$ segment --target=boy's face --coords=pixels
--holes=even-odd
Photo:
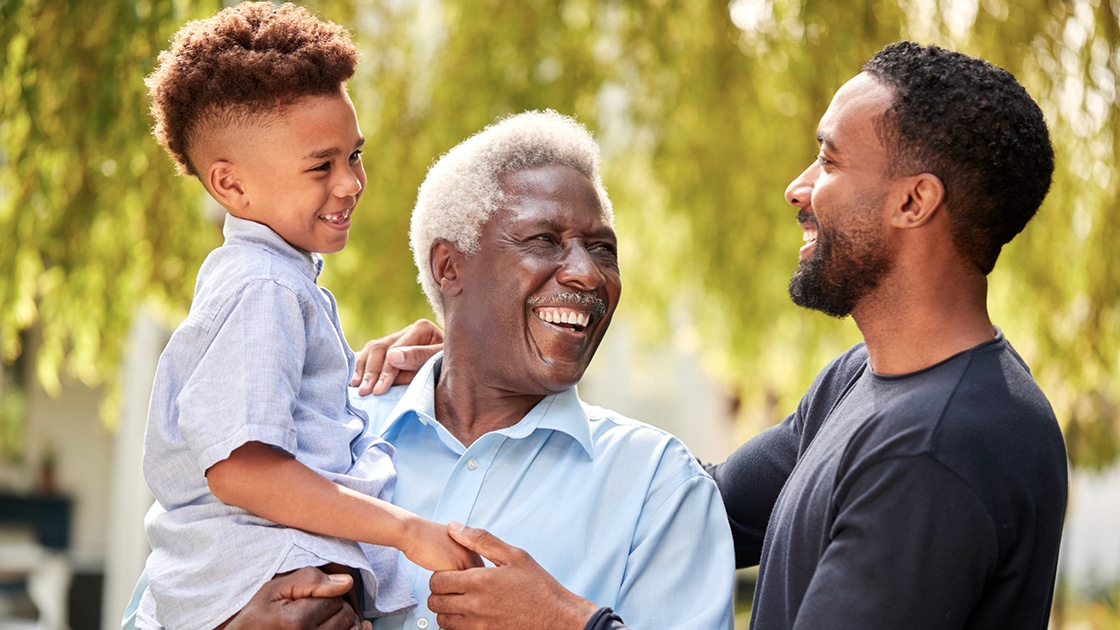
[[[352,102],[343,89],[338,95],[304,97],[284,109],[277,120],[248,134],[245,143],[235,149],[240,158],[234,162],[245,190],[247,202],[243,208],[232,212],[236,216],[268,226],[291,245],[307,252],[332,253],[339,251],[346,245],[353,211],[367,182],[361,159],[361,148],[364,143]]]

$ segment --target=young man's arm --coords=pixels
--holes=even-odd
[[[723,463],[704,466],[718,485],[728,517],[734,541],[736,568],[756,566],[760,560],[763,541],[770,515],[779,495],[797,460],[800,437],[790,416],[780,424],[766,430],[739,447]]]
[[[212,493],[220,500],[282,525],[324,535],[398,548],[413,562],[430,570],[453,570],[481,566],[479,558],[450,539],[444,526],[416,516],[394,505],[332,482],[307,467],[284,451],[259,442],[249,442],[234,450],[229,457],[213,465],[207,472],[207,480]]]

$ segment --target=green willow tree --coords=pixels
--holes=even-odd
[[[816,154],[815,127],[833,92],[884,44],[906,37],[983,56],[1015,73],[1044,106],[1059,156],[1053,189],[1039,216],[1005,252],[991,277],[992,315],[1027,358],[1059,413],[1075,463],[1100,467],[1117,455],[1120,394],[1120,269],[1105,244],[1117,241],[1117,78],[1120,74],[1118,6],[1105,0],[862,0],[842,3],[820,0],[441,0],[321,1],[306,3],[324,17],[350,26],[365,56],[351,87],[367,142],[365,161],[369,180],[346,250],[330,258],[324,282],[337,294],[348,334],[355,344],[429,312],[415,282],[407,241],[408,218],[417,187],[436,156],[498,117],[530,108],[551,108],[574,115],[593,129],[603,146],[605,175],[618,215],[626,293],[617,326],[631,325],[650,343],[666,340],[681,322],[695,333],[710,371],[743,401],[744,434],[757,430],[790,409],[823,363],[859,337],[854,325],[793,307],[785,293],[801,233],[781,193]],[[143,304],[164,314],[170,325],[183,315],[200,259],[221,238],[214,221],[204,219],[199,185],[177,177],[150,136],[142,78],[179,23],[217,10],[217,2],[0,0],[3,68],[0,78],[0,228],[13,235],[0,251],[0,348],[7,363],[19,358],[30,329],[42,339],[34,374],[51,391],[66,372],[90,384],[113,382],[130,318]]]
[[[5,240],[0,252],[0,357],[8,364],[20,357],[33,329],[35,337],[34,375],[47,392],[58,393],[64,374],[91,386],[109,382],[103,417],[113,418],[118,368],[131,318],[146,299],[178,307],[188,302],[202,251],[220,242],[220,235],[206,229],[186,181],[173,177],[161,149],[151,141],[142,78],[172,28],[195,12],[179,12],[172,1],[150,3],[4,0],[0,5],[0,198],[0,232]]]

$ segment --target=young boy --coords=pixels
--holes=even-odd
[[[346,88],[359,56],[343,28],[319,20],[298,6],[247,2],[182,27],[146,82],[153,100],[154,132],[184,174],[194,175],[227,211],[223,245],[209,255],[200,270],[190,314],[170,340],[159,362],[149,413],[143,471],[157,502],[145,521],[152,550],[146,570],[150,582],[137,617],[139,627],[212,628],[225,624],[274,575],[312,565],[355,575],[355,604],[373,617],[414,606],[409,584],[399,569],[396,548],[417,564],[434,571],[481,566],[478,557],[452,541],[443,527],[389,504],[395,480],[392,447],[366,432],[367,418],[350,406],[346,388],[355,358],[344,338],[332,295],[316,285],[324,254],[344,248],[352,216],[366,181],[361,159],[362,138]]]

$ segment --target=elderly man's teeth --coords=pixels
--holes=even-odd
[[[577,311],[565,310],[550,308],[542,308],[537,311],[538,318],[548,323],[574,325],[572,326],[585,327],[588,325],[590,318],[589,314]]]

